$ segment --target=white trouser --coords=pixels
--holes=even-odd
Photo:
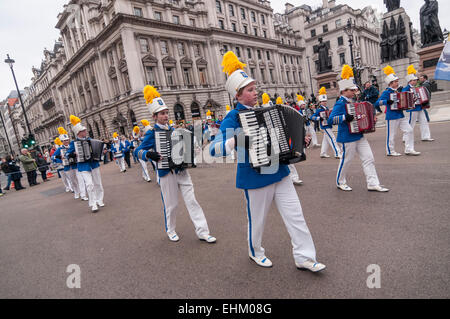
[[[409,124],[408,118],[404,117],[404,118],[393,120],[387,120],[387,132],[386,147],[386,151],[388,155],[395,152],[395,138],[398,128],[403,132],[405,140],[405,152],[410,152],[414,150],[414,137],[413,130]]]
[[[86,197],[86,187],[85,183],[81,174],[82,173],[77,170],[75,170],[78,183],[78,185],[81,199]]]
[[[76,170],[72,169],[69,169],[71,170],[65,172],[67,177],[69,180],[72,187],[72,189],[74,192],[75,197],[77,197],[81,194],[80,193],[77,176],[76,174]]]
[[[103,203],[104,192],[101,179],[100,168],[96,168],[91,171],[86,171],[80,172],[83,180],[85,184],[89,199],[89,208],[97,204]]]
[[[311,135],[312,141],[312,145],[318,145],[318,141],[316,133],[314,129],[314,124],[311,123],[309,126],[306,126],[306,133],[307,135]]]
[[[290,164],[288,165],[290,172],[290,174],[289,175],[292,181],[296,181],[300,178],[299,177],[298,173],[294,164]]]
[[[139,161],[142,167],[142,175],[143,179],[147,181],[151,180],[150,175],[148,171],[147,162],[143,161],[144,160],[139,159]]]
[[[165,229],[167,233],[171,233],[175,232],[176,226],[176,219],[179,196],[179,191],[180,191],[191,219],[195,228],[195,232],[198,237],[209,235],[209,230],[205,216],[203,211],[195,197],[193,184],[190,176],[188,172],[185,170],[177,174],[173,173],[169,173],[163,177],[158,178],[161,188],[161,195],[164,207]]]
[[[326,155],[328,151],[328,148],[331,147],[334,153],[334,156],[337,157],[341,155],[341,151],[338,144],[337,144],[335,136],[332,130],[328,128],[323,130],[323,134],[324,134],[322,142],[321,151],[321,155]]]
[[[348,169],[351,162],[356,152],[358,154],[361,160],[364,173],[366,177],[367,186],[370,187],[375,186],[379,186],[380,184],[377,174],[374,162],[374,157],[370,146],[366,138],[364,137],[359,140],[354,142],[346,143],[342,143],[343,148],[343,152],[338,169],[336,182],[338,186],[340,185],[347,184],[346,178]]]
[[[431,137],[429,126],[429,124],[426,118],[425,112],[422,110],[420,111],[415,111],[409,112],[409,115],[407,115],[409,122],[410,125],[413,130],[416,124],[416,121],[419,120],[420,127],[421,137],[422,140],[426,139],[430,139]],[[405,140],[407,136],[403,135],[403,140]]]
[[[248,239],[249,255],[256,257],[261,257],[265,255],[265,250],[261,245],[264,228],[267,215],[273,201],[274,201],[290,236],[293,249],[293,255],[294,259],[298,264],[308,260],[316,261],[316,252],[312,238],[303,215],[301,204],[296,191],[289,177],[285,177],[281,181],[261,188],[244,190],[247,203],[248,233]]]
[[[116,163],[119,167],[121,173],[122,172],[126,170],[125,166],[125,162],[124,157],[119,157],[121,158],[115,158]]]
[[[61,170],[60,172],[61,178],[65,187],[66,192],[73,191],[74,191],[68,175],[64,170]]]

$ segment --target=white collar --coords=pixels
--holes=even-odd
[[[169,130],[169,125],[168,124],[164,125],[158,123],[154,124],[156,125],[162,129],[167,130]]]

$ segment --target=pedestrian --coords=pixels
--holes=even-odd
[[[432,88],[427,75],[423,74],[424,75],[421,75],[419,79],[420,83],[420,85],[426,88],[428,93],[428,97],[431,104],[431,102]],[[423,109],[424,113],[428,122],[430,122],[430,120],[428,112],[425,108],[424,111]]]
[[[229,113],[222,123],[219,133],[209,149],[211,156],[223,157],[230,153],[232,149],[237,148],[238,158],[238,163],[236,179],[236,187],[243,190],[247,203],[246,203],[248,223],[248,254],[251,260],[261,267],[272,267],[272,263],[265,253],[262,243],[263,232],[267,214],[274,201],[289,233],[293,250],[292,249],[295,264],[298,269],[307,269],[314,272],[324,270],[326,266],[316,261],[316,252],[312,238],[304,218],[300,201],[290,178],[288,165],[279,164],[276,171],[264,174],[252,167],[249,160],[249,136],[245,136],[246,143],[242,143],[244,138],[241,124],[239,120],[239,112],[245,110],[253,110],[258,100],[256,81],[247,75],[242,68],[246,65],[241,63],[233,52],[229,51],[224,55],[222,63],[225,72],[228,76],[225,87],[229,94],[239,100],[236,108]]]
[[[13,160],[12,156],[8,155],[6,158],[6,162],[8,166],[7,169],[8,173],[11,177],[11,179],[14,184],[14,188],[18,191],[27,188],[22,186],[21,182],[22,174],[20,170],[20,166],[16,164],[17,163]]]
[[[337,173],[336,184],[338,188],[343,191],[352,191],[352,187],[348,186],[346,178],[349,170],[349,166],[355,154],[358,154],[362,162],[363,170],[366,177],[367,187],[369,191],[388,192],[388,189],[380,185],[374,162],[374,157],[368,140],[360,133],[350,133],[348,122],[349,124],[355,119],[353,115],[347,113],[346,106],[349,103],[354,103],[355,94],[358,88],[355,83],[352,67],[344,65],[341,75],[342,80],[338,82],[339,89],[341,96],[335,104],[328,120],[328,125],[338,125],[338,133],[337,142],[342,143],[343,153],[339,165]]]
[[[28,182],[30,187],[40,184],[36,181],[37,177],[37,173],[36,171],[38,167],[36,161],[31,155],[31,154],[28,149],[24,148],[20,151],[22,155],[19,156],[19,159],[21,162],[27,175]]]
[[[317,135],[311,122],[314,122],[310,119],[313,114],[313,113],[308,106],[308,108],[306,108],[306,103],[303,96],[298,94],[297,99],[297,104],[300,109],[300,114],[304,117],[305,121],[306,134],[311,136],[312,140],[312,148],[321,146],[318,142]]]
[[[365,101],[369,102],[373,105],[375,105],[376,101],[377,101],[379,96],[379,92],[376,86],[370,84],[370,81],[367,81],[364,85],[364,90],[362,94],[362,100]],[[378,114],[382,114],[382,109],[378,106],[377,106],[373,108],[375,113],[374,115]]]
[[[173,169],[158,169],[158,177],[161,190],[161,197],[163,202],[165,227],[166,233],[170,241],[175,242],[179,241],[179,237],[176,232],[176,216],[178,212],[178,198],[180,192],[184,200],[189,214],[195,228],[195,233],[200,240],[210,243],[216,242],[216,238],[210,235],[208,225],[203,211],[196,199],[194,193],[194,187],[189,173],[185,168]],[[156,123],[153,130],[147,131],[144,140],[141,144],[135,151],[139,159],[146,161],[150,159],[156,162],[161,161],[161,155],[156,152],[156,137],[156,132],[172,131],[175,129],[168,124],[169,109],[155,88],[147,85],[144,89],[144,97],[147,104],[150,104],[149,109]]]
[[[38,168],[38,169],[41,174],[43,181],[43,182],[47,182],[47,174],[48,164],[44,157],[41,153],[38,153],[37,161],[36,161]],[[48,152],[47,153],[48,155]]]

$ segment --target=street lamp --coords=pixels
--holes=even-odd
[[[307,58],[308,66],[309,76],[310,82],[312,93],[313,96],[314,92],[313,85],[312,83],[312,79],[310,67],[310,59],[309,61],[310,57],[308,55]]]
[[[7,54],[7,59],[4,60],[4,62],[8,64],[11,69],[17,92],[18,92],[19,99],[21,104],[22,110],[24,114],[25,120],[27,127],[29,135],[29,138],[34,138],[32,135],[32,130],[31,132],[30,126],[26,112],[24,106],[21,95],[20,90],[19,90],[15,75],[13,68],[13,66],[15,62],[14,60],[10,58],[9,54]]]
[[[354,66],[353,47],[353,35],[355,27],[355,26],[354,22],[353,24],[351,18],[349,18],[347,24],[344,28],[345,33],[348,35],[349,41],[350,51],[351,57],[351,61],[352,69]]]

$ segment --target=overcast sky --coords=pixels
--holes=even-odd
[[[6,98],[10,91],[15,89],[10,69],[4,62],[7,52],[16,61],[14,68],[19,87],[22,91],[25,86],[30,85],[32,74],[31,70],[32,66],[40,67],[43,56],[43,49],[47,48],[52,51],[55,40],[59,38],[59,33],[55,26],[57,22],[57,15],[62,11],[63,7],[70,0],[16,0],[12,1],[0,0],[0,101]],[[401,4],[405,4],[406,10],[413,22],[415,28],[419,30],[419,10],[423,3],[423,0],[401,0]],[[368,5],[372,5],[380,12],[386,12],[383,0],[337,0],[337,4],[345,3],[354,8],[362,8]],[[450,24],[443,18],[450,15],[450,0],[439,0],[441,29],[449,28]],[[322,0],[291,0],[287,1],[296,6],[306,3],[312,7],[316,7],[322,4]],[[271,4],[275,12],[284,12],[285,0],[272,0]]]

